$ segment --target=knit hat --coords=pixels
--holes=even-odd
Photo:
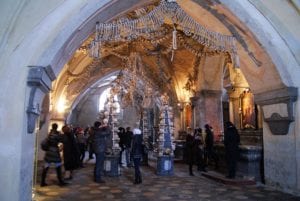
[[[133,134],[136,135],[140,135],[142,133],[140,129],[138,128],[134,128],[133,130]]]

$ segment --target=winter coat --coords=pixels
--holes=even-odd
[[[224,144],[226,152],[232,155],[236,156],[238,154],[240,139],[238,132],[236,128],[232,126],[233,127],[229,127],[225,130],[224,137]]]
[[[80,164],[79,157],[79,150],[74,134],[70,132],[71,133],[65,133],[63,136],[63,148],[64,164],[65,170],[73,170],[78,168]]]
[[[133,135],[133,132],[131,131],[126,131],[124,137],[124,144],[126,148],[130,148],[131,146],[132,139]]]
[[[124,144],[125,140],[125,132],[123,131],[121,131],[117,133],[120,140],[119,139],[119,144],[120,148],[124,149],[125,147],[125,142]]]
[[[141,158],[143,154],[143,138],[141,134],[137,134],[139,135],[133,135],[132,142],[132,151],[131,151],[133,158]]]
[[[214,137],[213,133],[210,129],[206,129],[205,131],[206,133],[205,142],[205,146],[207,150],[212,150],[213,148],[214,141]]]
[[[189,163],[193,163],[195,161],[196,153],[196,145],[194,139],[194,138],[191,134],[187,134],[186,139],[185,149],[186,153],[186,162]]]
[[[93,149],[96,154],[98,153],[105,152],[106,150],[107,145],[106,142],[106,138],[107,138],[111,135],[111,131],[109,127],[105,126],[106,127],[94,128],[93,127],[92,133],[94,133],[90,136],[92,136],[92,145]]]
[[[46,152],[44,158],[45,161],[49,163],[57,163],[61,162],[61,159],[58,144],[62,142],[63,140],[63,136],[57,131],[51,130],[48,136],[49,144],[49,148]]]

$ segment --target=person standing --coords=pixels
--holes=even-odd
[[[87,143],[87,138],[84,134],[84,130],[83,129],[79,127],[78,129],[77,127],[76,133],[77,143],[79,150],[80,155],[79,156],[80,163],[80,167],[84,168],[83,161],[84,163],[85,154]]]
[[[230,122],[226,122],[225,126],[224,139],[224,144],[226,153],[226,157],[228,172],[227,178],[235,178],[237,162],[239,155],[239,149],[240,137],[238,132],[235,126]]]
[[[203,145],[202,130],[201,128],[196,128],[194,134],[194,139],[196,148],[196,162],[198,171],[200,171],[207,172],[205,168],[205,165],[203,155]]]
[[[80,164],[80,160],[79,158],[80,154],[76,139],[75,140],[75,135],[72,130],[70,126],[66,125],[64,125],[62,129],[63,133],[64,133],[63,138],[63,151],[64,165],[65,171],[68,171],[69,173],[69,177],[66,179],[72,179],[73,177],[73,171],[78,168],[79,168]]]
[[[212,129],[212,127],[208,124],[206,124],[205,127],[205,131],[206,135],[205,140],[205,162],[208,163],[208,160],[214,160],[215,165],[215,169],[218,169],[218,157],[214,150],[214,135]]]
[[[131,150],[134,164],[135,174],[135,179],[134,184],[138,184],[142,183],[142,179],[140,169],[140,164],[143,152],[143,139],[141,133],[142,133],[140,129],[136,128],[134,129],[133,130],[132,147],[132,149]]]
[[[101,175],[103,171],[104,167],[104,163],[106,147],[107,147],[106,142],[106,138],[107,138],[111,135],[111,131],[109,127],[107,126],[101,126],[101,123],[98,121],[96,121],[92,130],[92,144],[93,150],[96,156],[96,162],[94,170],[94,181],[97,183],[105,183],[105,181],[101,179]]]
[[[187,131],[186,142],[186,155],[187,163],[189,167],[189,172],[190,176],[194,176],[193,171],[193,165],[195,161],[196,154],[195,149],[195,144],[194,137],[192,133],[192,129],[190,128],[189,127]]]
[[[52,128],[48,136],[47,135],[48,141],[48,148],[46,151],[44,158],[45,163],[44,166],[42,173],[41,182],[40,186],[42,187],[47,186],[46,179],[47,173],[51,164],[54,163],[56,168],[56,172],[60,187],[61,186],[68,184],[63,180],[62,175],[62,169],[61,171],[62,161],[60,155],[58,144],[63,142],[63,137],[57,129],[58,129],[58,125],[56,123],[52,123]]]
[[[93,127],[87,127],[86,130],[86,135],[88,135],[87,140],[87,148],[89,153],[89,157],[88,160],[94,159],[93,155],[94,153],[92,143],[93,135],[92,137],[93,133]]]
[[[130,127],[128,127],[127,126],[126,131],[124,138],[125,155],[126,159],[126,163],[127,167],[132,167],[132,162],[131,162],[132,160],[130,156],[131,148],[132,140],[133,136],[133,132],[132,132]]]
[[[120,140],[119,141],[119,146],[121,150],[120,149],[120,154],[119,163],[122,167],[123,165],[123,161],[125,161],[125,151],[124,153],[125,149],[124,141],[125,139],[124,140],[125,136],[125,129],[123,127],[119,127],[118,130],[118,132],[117,133]]]

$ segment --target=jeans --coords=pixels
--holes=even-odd
[[[125,148],[126,164],[127,166],[131,166],[130,155],[130,148]]]
[[[96,155],[96,162],[94,170],[94,178],[96,182],[101,180],[101,175],[103,171],[104,167],[105,152],[102,152],[94,154]]]
[[[141,176],[140,168],[140,164],[141,158],[133,158],[135,173],[135,179],[142,177]]]

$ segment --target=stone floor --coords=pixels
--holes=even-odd
[[[190,200],[201,201],[231,201],[236,200],[240,201],[244,200],[251,201],[300,201],[300,197],[298,197],[280,192],[262,185],[246,185],[242,183],[239,185],[230,185],[210,179],[201,175],[201,172],[195,171],[195,176],[189,176],[187,169],[187,165],[179,163],[174,163],[174,176],[159,176],[155,174],[155,166],[150,161],[149,166],[142,166],[143,183],[139,185],[132,184],[133,178],[134,168],[122,168],[120,177],[104,177],[105,184],[94,183],[92,177],[92,172],[94,164],[93,160],[86,162],[86,167],[76,171],[73,178],[68,186],[62,187],[58,186],[54,166],[50,171],[47,177],[48,186],[44,187],[39,186],[41,167],[38,168],[37,183],[34,187],[34,201],[79,201],[88,200],[95,201],[112,200],[119,201],[123,200],[130,201],[146,201],[175,200],[186,201]],[[214,173],[212,170],[207,173]]]

